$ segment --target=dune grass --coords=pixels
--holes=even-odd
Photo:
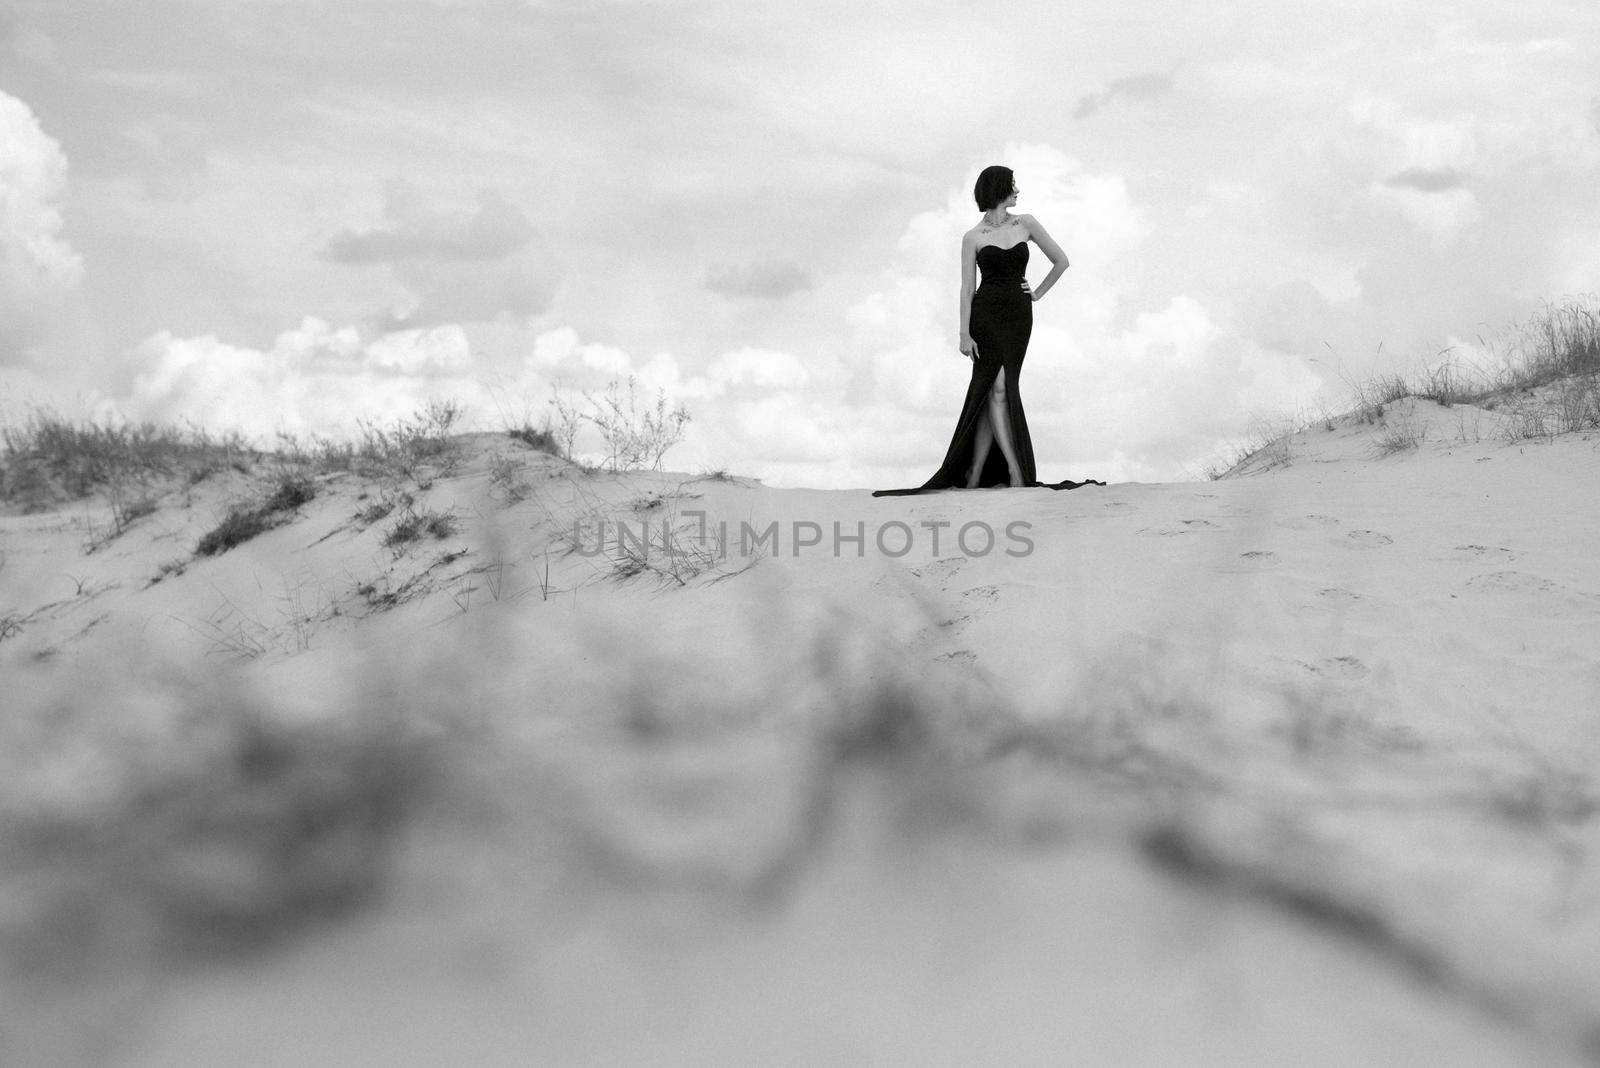
[[[1323,837],[1318,822],[1359,819],[1339,775],[1357,765],[1411,785],[1428,747],[1346,719],[1310,724],[1322,705],[1309,694],[1270,749],[1229,738],[1229,717],[1201,695],[1193,666],[1171,646],[1130,645],[1114,652],[1053,717],[1020,717],[976,678],[938,675],[840,617],[794,635],[784,657],[751,665],[747,678],[718,678],[655,638],[597,638],[588,652],[608,665],[606,688],[585,696],[582,738],[525,733],[541,702],[517,691],[472,703],[490,634],[467,629],[429,639],[429,647],[356,668],[371,685],[312,719],[280,713],[265,692],[196,664],[150,669],[90,658],[88,677],[57,675],[5,721],[7,776],[0,778],[0,866],[14,905],[0,916],[0,987],[49,981],[66,990],[91,982],[135,943],[151,968],[243,959],[380,904],[415,871],[435,869],[424,828],[441,817],[457,823],[449,838],[520,843],[513,870],[531,870],[601,893],[700,902],[709,916],[773,914],[866,822],[885,865],[926,845],[970,841],[1016,859],[1090,840],[1122,843],[1157,871],[1219,896],[1232,896],[1350,938],[1450,994],[1486,1006],[1513,1026],[1563,1033],[1588,1002],[1551,1006],[1540,990],[1500,981],[1483,954],[1419,921],[1403,879],[1370,881],[1347,836]],[[1594,775],[1575,772],[1486,782],[1470,794],[1440,793],[1440,814],[1456,806],[1469,841],[1480,811],[1497,809],[1532,835],[1551,821],[1596,819]],[[61,769],[88,756],[100,771],[80,789],[62,790]],[[1457,918],[1467,931],[1491,895]]]
[[[315,485],[309,477],[290,471],[279,474],[270,494],[259,503],[235,505],[218,524],[201,537],[196,546],[196,554],[209,557],[222,553],[286,521],[288,513],[313,499],[316,492]]]
[[[179,478],[194,484],[221,470],[249,471],[264,455],[236,433],[217,435],[201,427],[68,419],[50,409],[33,409],[19,425],[0,426],[0,502],[15,502],[26,511],[37,511],[108,488],[122,501],[144,500],[137,487],[157,479]]]
[[[1352,388],[1358,402],[1357,412],[1381,415],[1382,406],[1407,397],[1425,398],[1448,408],[1456,404],[1476,404],[1558,383],[1584,392],[1600,372],[1600,311],[1576,301],[1563,304],[1546,304],[1523,323],[1514,327],[1497,351],[1486,345],[1489,361],[1466,366],[1449,350],[1411,375],[1385,374]]]
[[[1512,442],[1600,429],[1600,310],[1586,303],[1572,301],[1560,304],[1549,303],[1513,329],[1497,351],[1491,350],[1489,361],[1468,365],[1447,351],[1409,375],[1396,372],[1381,373],[1364,380],[1346,380],[1350,416],[1357,422],[1381,427],[1373,449],[1379,456],[1408,451],[1420,444],[1420,433],[1412,422],[1388,423],[1384,417],[1392,404],[1410,398],[1426,399],[1445,407],[1470,404],[1500,412],[1503,439]],[[1211,480],[1249,471],[1254,472],[1289,463],[1289,437],[1329,419],[1324,415],[1315,418],[1287,417],[1271,422],[1258,419],[1248,435],[1205,470]]]
[[[426,535],[439,540],[448,537],[458,529],[458,522],[453,514],[426,508],[419,512],[407,505],[406,511],[384,535],[383,543],[387,548],[400,550],[422,539]]]
[[[164,483],[194,485],[225,469],[248,475],[265,463],[280,474],[288,469],[305,478],[346,472],[386,483],[394,495],[405,482],[423,489],[458,469],[461,457],[456,431],[468,413],[454,400],[430,399],[412,413],[384,424],[358,419],[355,437],[277,433],[273,448],[257,448],[236,430],[218,435],[202,427],[115,420],[73,420],[47,408],[34,408],[17,424],[0,426],[0,503],[33,513],[101,493],[112,506],[113,537],[154,509]],[[660,390],[653,407],[639,405],[633,378],[611,382],[600,398],[586,392],[587,411],[558,390],[550,402],[558,417],[537,428],[527,417],[503,428],[507,436],[531,448],[567,459],[587,472],[659,469],[666,452],[681,441],[690,415],[683,405],[670,406]],[[604,444],[604,458],[592,463],[581,462],[572,454],[578,428],[592,422]],[[514,497],[527,489],[508,479],[504,488]],[[250,518],[241,514],[233,524],[248,525]],[[282,503],[269,511],[282,511],[295,505]]]
[[[251,539],[271,527],[271,512],[258,506],[237,506],[229,510],[224,519],[199,539],[195,551],[202,556],[217,555]]]
[[[415,413],[385,426],[359,420],[357,440],[340,440],[314,435],[307,439],[280,432],[275,449],[256,448],[235,430],[219,437],[200,427],[114,421],[74,421],[47,409],[33,409],[20,424],[0,428],[0,502],[20,504],[26,512],[104,492],[123,517],[135,513],[150,495],[141,489],[164,480],[193,485],[222,470],[249,475],[265,464],[277,474],[278,490],[291,494],[314,476],[349,471],[370,478],[425,480],[452,470],[458,458],[451,431],[464,412],[455,402],[430,401]],[[282,498],[271,507],[279,512],[305,502]]]
[[[562,448],[553,431],[548,427],[535,428],[529,422],[506,430],[508,436],[525,444],[532,448],[558,456],[562,455]]]
[[[1388,455],[1417,449],[1426,436],[1426,432],[1412,413],[1407,414],[1391,419],[1385,419],[1381,432],[1374,442],[1374,446],[1379,455]]]

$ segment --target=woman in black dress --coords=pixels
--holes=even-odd
[[[1011,169],[997,165],[986,168],[977,179],[973,194],[983,217],[963,236],[961,250],[960,351],[973,361],[972,375],[953,438],[940,469],[921,487],[874,491],[874,496],[911,494],[951,487],[977,488],[989,486],[1075,488],[1084,482],[1038,483],[1035,462],[1019,388],[1019,377],[1032,327],[1032,303],[1042,298],[1069,265],[1067,256],[1032,215],[1012,215],[1005,209],[1015,206],[1018,194]],[[1036,290],[1023,277],[1031,238],[1052,261],[1052,268]],[[982,270],[982,284],[974,287],[975,267]]]

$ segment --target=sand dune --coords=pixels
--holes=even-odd
[[[590,473],[498,434],[460,435],[454,467],[401,485],[330,474],[266,531],[216,556],[194,551],[231,505],[266,493],[262,473],[234,471],[166,490],[156,509],[110,537],[104,501],[0,518],[0,658],[6,689],[3,1050],[6,1063],[235,1064],[639,1063],[1550,1064],[1600,1061],[1600,568],[1600,438],[1576,433],[1508,443],[1498,411],[1406,399],[1375,425],[1347,417],[1279,441],[1218,482],[872,497],[865,491],[784,490],[725,475]],[[409,541],[393,537],[405,517],[449,516]]]

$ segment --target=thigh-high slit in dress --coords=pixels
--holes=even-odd
[[[1018,382],[1033,325],[1032,295],[1022,286],[1028,255],[1026,239],[1004,249],[990,244],[978,248],[975,259],[983,277],[971,300],[969,331],[977,349],[967,393],[942,465],[927,482],[918,487],[872,491],[874,496],[906,495],[953,487],[964,488],[973,459],[979,423],[997,377],[1004,375],[1005,401],[1013,447],[1023,485],[1070,489],[1099,481],[1044,483],[1037,481],[1034,455]],[[1009,466],[996,438],[991,444],[977,486],[1010,486]]]

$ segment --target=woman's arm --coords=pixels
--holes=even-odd
[[[970,321],[971,305],[976,283],[975,253],[977,240],[975,233],[969,232],[963,236],[961,248],[961,285],[958,317],[960,348],[964,355],[972,355],[972,339],[970,333]]]
[[[1070,265],[1068,258],[1064,252],[1043,227],[1032,215],[1025,214],[1020,217],[1030,236],[1040,247],[1052,262],[1052,269],[1036,288],[1031,291],[1032,299],[1037,302],[1055,283],[1060,276]]]

